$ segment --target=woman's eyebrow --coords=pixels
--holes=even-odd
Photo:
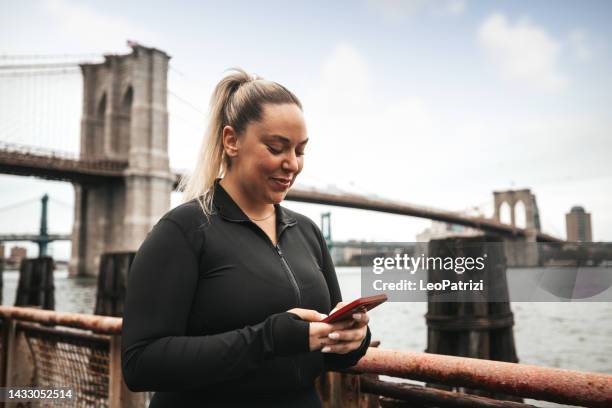
[[[263,136],[270,139],[275,139],[285,144],[289,144],[291,143],[290,139],[285,136],[276,134],[271,134],[273,135],[269,135]],[[307,137],[306,139],[299,143],[299,145],[304,144],[309,140]]]

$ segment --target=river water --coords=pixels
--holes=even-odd
[[[514,333],[519,363],[612,374],[612,302],[553,302],[512,302],[515,321]],[[426,349],[426,325],[424,316],[427,310],[427,304],[423,302],[388,302],[369,312],[372,338],[381,341],[381,348],[420,352]],[[95,304],[96,278],[68,278],[67,270],[56,270],[55,275],[55,299],[57,311],[92,313]],[[344,300],[348,301],[361,296],[360,267],[338,267],[337,272]],[[4,271],[3,305],[13,305],[19,275],[17,271]],[[540,406],[558,406],[536,402]]]

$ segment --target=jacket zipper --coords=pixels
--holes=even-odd
[[[282,251],[278,242],[280,241],[280,237],[285,228],[282,228],[278,234],[277,243],[275,246],[267,235],[258,227],[259,232],[264,235],[268,242],[273,246],[277,253],[280,258],[283,268],[287,274],[296,294],[297,306],[300,307],[301,305],[301,296],[298,284],[292,271],[282,252]],[[293,364],[295,368],[298,385],[301,385],[301,371],[299,365],[295,360],[299,358],[299,354],[295,359],[292,359]]]
[[[301,305],[301,296],[298,284],[292,271],[288,263],[284,257],[281,249],[278,242],[275,247],[278,254],[284,267],[295,290],[297,301],[297,306],[300,307]]]
[[[285,270],[286,271],[295,290],[297,301],[297,307],[301,306],[301,297],[300,290],[294,275],[288,263],[284,257],[281,249],[278,243],[274,246],[280,258]],[[300,358],[298,354],[292,361],[296,370],[296,374],[298,383],[298,385],[301,385],[301,370],[295,359]]]

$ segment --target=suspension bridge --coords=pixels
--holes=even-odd
[[[168,88],[169,56],[160,50],[130,42],[131,53],[124,55],[87,56],[101,61],[81,62],[83,56],[56,56],[61,61],[50,61],[39,56],[1,56],[0,61],[0,88],[2,92],[0,118],[0,173],[69,182],[75,188],[75,210],[71,237],[72,244],[71,275],[93,275],[97,269],[100,255],[104,252],[135,250],[161,215],[170,208],[170,194],[177,189],[183,172],[170,169],[168,150],[168,98],[192,111],[197,109],[186,98]],[[288,200],[360,209],[422,218],[470,227],[513,240],[552,242],[561,239],[541,231],[535,195],[527,189],[493,192],[495,212],[493,217],[476,216],[350,192],[333,193],[322,189],[294,186],[287,195]],[[525,211],[525,226],[517,226],[514,215],[517,204]],[[501,223],[500,210],[504,206],[510,208],[510,223]],[[41,239],[39,234],[26,237],[36,242]],[[74,120],[80,110],[80,125]],[[72,92],[82,100],[76,103]]]

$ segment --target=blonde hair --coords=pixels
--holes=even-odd
[[[240,68],[232,68],[233,72],[226,76],[216,85],[210,101],[209,122],[201,146],[193,173],[183,176],[179,184],[179,191],[183,191],[183,201],[197,200],[207,219],[213,212],[213,203],[214,183],[217,178],[223,176],[231,166],[231,162],[225,154],[222,137],[224,126],[231,126],[238,135],[242,133],[250,122],[261,120],[264,104],[295,104],[302,110],[302,104],[295,95],[283,86],[279,84],[248,73]]]

